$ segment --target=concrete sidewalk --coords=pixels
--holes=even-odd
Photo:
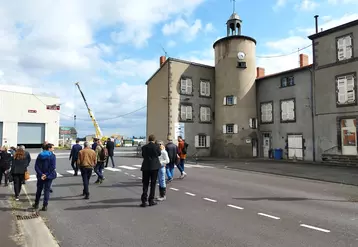
[[[256,159],[235,160],[231,159],[225,159],[213,158],[201,158],[198,162],[198,164],[210,165],[228,169],[233,169],[267,173],[279,175],[295,177],[316,180],[337,183],[358,186],[358,168],[345,166],[344,167],[321,163],[299,162],[290,162],[270,160]]]

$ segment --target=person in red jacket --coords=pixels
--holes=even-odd
[[[179,162],[177,165],[178,168],[181,173],[181,176],[178,178],[182,179],[187,176],[187,175],[184,170],[184,166],[186,158],[186,151],[183,151],[187,149],[185,141],[183,140],[181,136],[178,136],[178,145],[180,161]]]

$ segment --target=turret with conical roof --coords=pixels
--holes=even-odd
[[[227,36],[240,35],[241,35],[241,27],[242,21],[239,16],[235,11],[230,17],[226,24],[227,24]]]

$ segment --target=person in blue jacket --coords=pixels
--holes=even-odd
[[[47,211],[48,201],[49,203],[50,192],[52,181],[57,177],[56,166],[56,157],[53,152],[54,148],[53,144],[49,143],[45,145],[44,149],[38,156],[35,163],[35,168],[37,179],[37,186],[36,197],[35,202],[33,206],[36,209],[38,209],[40,198],[43,190],[44,191],[44,195],[42,211]]]

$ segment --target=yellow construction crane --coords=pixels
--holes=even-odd
[[[95,130],[96,134],[95,135],[97,139],[101,139],[102,141],[106,141],[107,139],[107,137],[103,136],[102,132],[95,118],[93,113],[89,107],[89,106],[83,93],[79,85],[79,82],[76,82],[75,85],[77,86],[80,93],[83,99],[88,111],[90,117],[93,123]]]

